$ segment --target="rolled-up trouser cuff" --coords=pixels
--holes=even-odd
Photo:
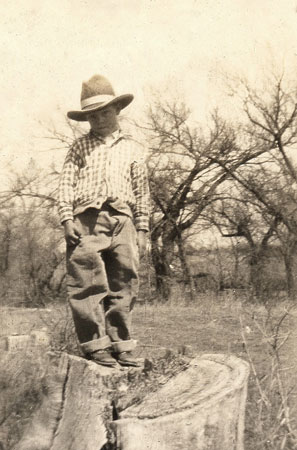
[[[132,351],[136,348],[137,342],[138,341],[134,340],[131,339],[129,340],[116,341],[111,343],[113,351],[117,353],[125,352],[128,351]]]
[[[106,335],[98,339],[96,339],[80,344],[80,347],[84,354],[86,354],[94,352],[98,350],[102,350],[111,347],[111,342],[110,337]]]

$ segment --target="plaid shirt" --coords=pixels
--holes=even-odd
[[[137,230],[148,230],[149,216],[149,191],[147,173],[143,148],[131,136],[125,135],[118,131],[104,139],[97,135],[92,130],[76,140],[68,152],[64,164],[59,183],[58,208],[61,222],[70,219],[90,207],[100,208],[105,201],[120,212],[130,215],[132,210]]]

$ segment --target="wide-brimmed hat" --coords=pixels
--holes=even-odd
[[[114,104],[118,105],[121,110],[130,104],[134,98],[132,94],[127,94],[116,96],[111,84],[106,78],[100,75],[94,75],[90,80],[82,83],[81,100],[81,110],[75,111],[70,111],[66,114],[69,118],[78,121],[87,121],[87,114],[93,111],[99,110],[109,105]]]

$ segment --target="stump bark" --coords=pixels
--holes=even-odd
[[[108,442],[106,423],[112,421],[112,395],[119,385],[122,389],[127,383],[128,369],[103,367],[79,357],[64,353],[59,356],[59,363],[56,370],[51,369],[46,381],[47,391],[40,407],[35,413],[21,440],[14,450],[99,450]],[[57,355],[53,355],[51,360],[56,361]],[[142,369],[133,369],[139,373]]]
[[[243,450],[244,425],[245,407],[249,369],[248,364],[234,356],[216,355],[203,355],[194,359],[189,368],[172,379],[163,387],[155,393],[146,397],[140,405],[132,406],[123,412],[119,420],[115,422],[117,441],[117,448],[123,450],[179,450],[183,449],[192,450]]]

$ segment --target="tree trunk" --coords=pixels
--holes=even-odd
[[[169,264],[169,256],[166,256],[166,252],[164,249],[160,250],[159,246],[157,241],[152,241],[152,260],[154,267],[156,279],[156,285],[157,291],[161,301],[168,301],[171,295],[171,285],[170,281],[171,277],[171,272]]]
[[[232,252],[234,262],[232,278],[232,283],[235,288],[240,287],[239,285],[238,287],[239,275],[239,265],[240,267],[239,260],[239,253],[238,248],[233,238],[231,238],[231,242]]]
[[[232,356],[216,355],[204,355],[193,360],[189,368],[172,379],[160,390],[146,397],[140,405],[130,407],[121,414],[120,420],[115,421],[117,441],[117,448],[123,450],[143,450],[147,449],[162,450],[177,450],[184,449],[207,450],[243,450],[244,446],[243,439],[245,407],[249,369],[248,364]]]
[[[295,255],[289,250],[288,252],[284,254],[284,260],[286,275],[287,286],[287,290],[289,298],[294,299],[296,294],[296,289],[294,271],[294,257]]]
[[[9,268],[9,262],[10,250],[12,233],[11,229],[7,226],[7,228],[4,234],[4,237],[2,242],[3,250],[2,268],[1,269],[2,272],[7,272]]]
[[[253,295],[257,298],[261,298],[264,293],[266,287],[264,281],[265,279],[263,271],[264,266],[265,258],[262,252],[256,248],[251,248],[250,265],[250,283],[252,290]]]
[[[188,263],[183,241],[182,236],[179,235],[177,241],[178,248],[180,261],[183,273],[183,278],[185,285],[189,287],[189,296],[191,301],[194,301],[196,296],[196,290],[195,285]]]

